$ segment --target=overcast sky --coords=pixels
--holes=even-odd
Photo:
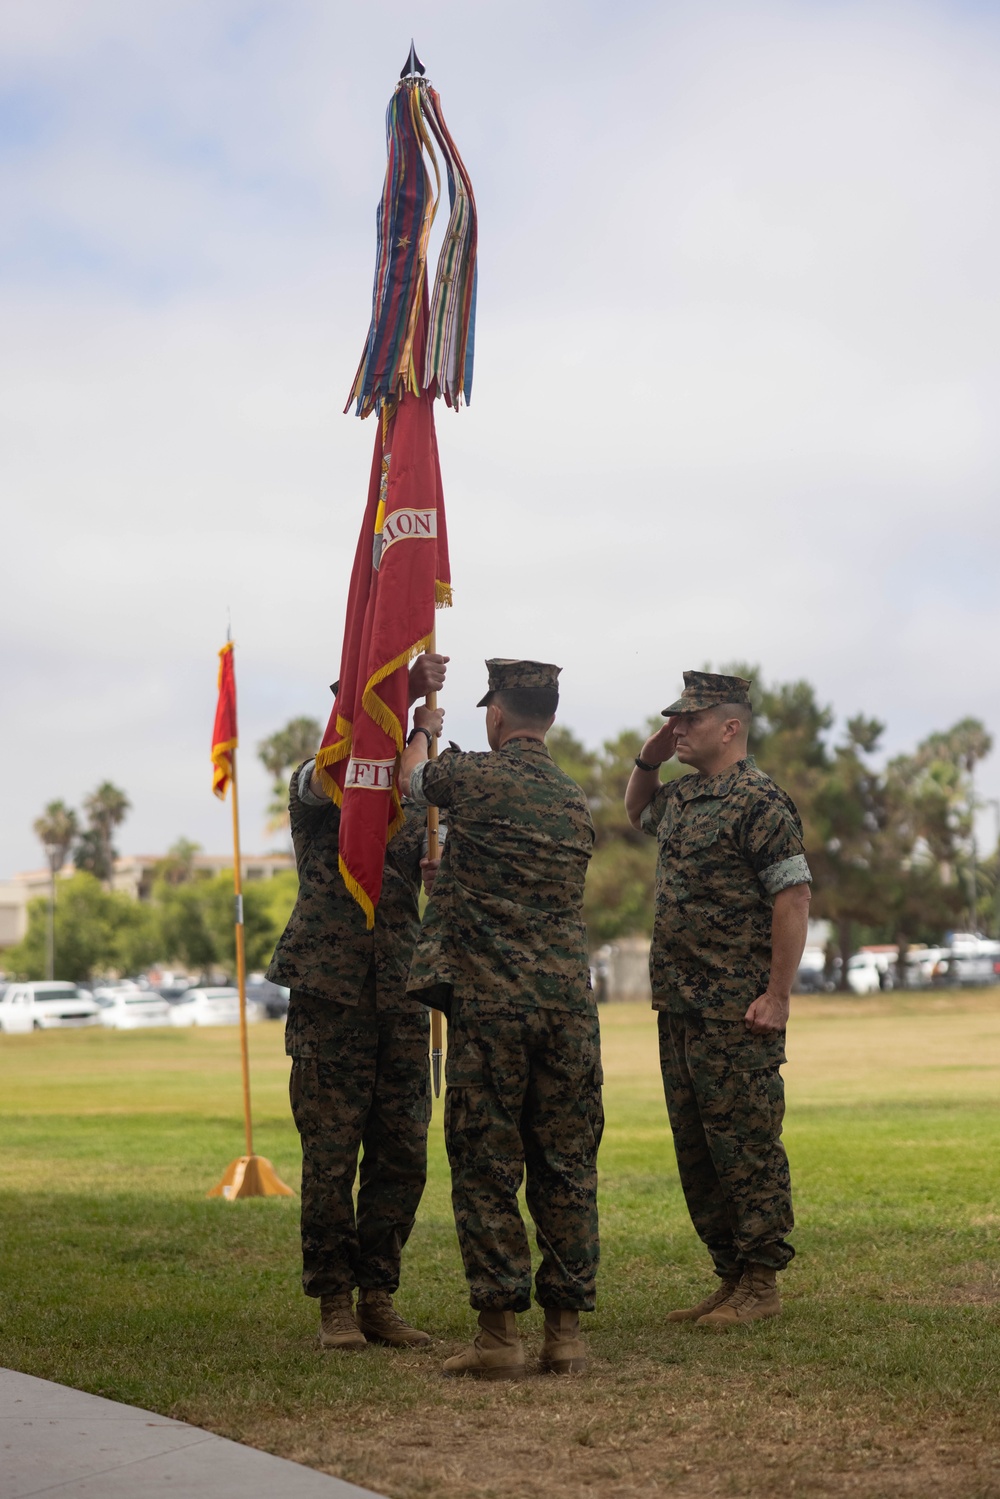
[[[300,713],[326,720],[375,432],[342,412],[367,331],[387,102],[413,33],[477,191],[481,253],[474,404],[457,416],[437,406],[456,605],[438,616],[441,646],[452,654],[447,730],[467,748],[482,747],[483,657],[525,655],[563,664],[562,720],[593,744],[673,700],[684,668],[740,658],[758,662],[769,681],[807,677],[842,718],[859,711],[885,720],[890,751],[973,713],[998,734],[1000,366],[1000,9],[991,4],[773,3],[356,3],[318,0],[10,0],[0,7],[0,479],[2,483],[0,877],[42,862],[30,824],[49,798],[78,802],[104,778],[123,786],[134,808],[118,839],[123,852],[159,853],[183,834],[220,853],[229,845],[228,811],[209,794],[216,659],[231,608],[240,699],[245,847],[262,851],[267,782],[253,750],[260,739]],[[980,775],[985,796],[1000,797],[1000,755]]]

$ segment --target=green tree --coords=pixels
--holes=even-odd
[[[922,741],[912,755],[897,756],[887,765],[885,783],[889,815],[887,819],[886,888],[892,934],[900,949],[900,968],[903,972],[905,948],[915,939],[937,940],[945,929],[963,919],[976,928],[979,884],[973,837],[975,766],[992,748],[992,739],[979,720],[966,718],[946,731],[935,732]]]
[[[60,799],[47,804],[43,813],[33,824],[33,829],[45,848],[47,860],[53,873],[57,874],[65,863],[78,832],[78,815]]]
[[[88,821],[88,828],[79,838],[74,855],[76,869],[92,874],[106,884],[110,882],[117,852],[113,845],[114,832],[123,822],[131,806],[126,794],[107,780],[85,798],[83,805]]]
[[[584,911],[591,948],[614,940],[619,937],[651,934],[653,918],[653,895],[656,859],[656,842],[644,836],[641,843],[618,839],[609,839],[596,846],[585,888]]]
[[[546,737],[546,745],[556,764],[579,785],[584,792],[592,809],[600,793],[601,770],[599,753],[586,748],[570,729],[558,724],[551,729]]]
[[[257,751],[259,758],[272,778],[272,799],[268,807],[268,831],[276,831],[288,826],[288,779],[292,770],[315,753],[321,741],[323,730],[318,721],[310,717],[303,716],[291,720],[280,730],[260,742]]]
[[[162,879],[154,885],[152,900],[160,940],[159,955],[169,961],[179,961],[194,972],[222,969],[233,975],[235,969],[234,899],[232,873],[224,871],[215,877],[174,884]],[[245,883],[243,893],[244,927],[247,966],[249,970],[266,967],[284,923],[280,918],[284,908],[277,893],[267,889],[274,881],[262,880]]]
[[[157,861],[153,870],[153,881],[161,880],[171,885],[184,884],[195,877],[195,858],[202,850],[202,845],[182,837],[172,845],[163,859]]]
[[[60,884],[59,900],[55,912],[55,950],[58,955],[57,978],[78,982],[112,971],[133,973],[158,957],[159,932],[150,911],[122,893],[105,890],[93,874],[78,872]],[[47,967],[48,901],[43,896],[28,903],[28,929],[24,939],[5,954],[5,964],[10,972],[23,979],[42,979]]]
[[[1000,937],[1000,849],[995,848],[992,854],[980,865],[981,881],[978,916],[981,929],[994,938]]]
[[[203,888],[209,881],[190,882],[177,884],[165,879],[153,885],[152,900],[160,936],[160,951],[166,962],[176,962],[193,972],[209,971],[216,964],[219,954],[206,907]],[[232,884],[230,878],[229,889],[232,898]]]
[[[948,730],[930,736],[918,747],[918,754],[931,762],[956,772],[951,807],[951,817],[961,840],[959,854],[964,884],[968,894],[968,923],[970,930],[978,930],[979,904],[979,881],[975,837],[975,812],[977,804],[974,779],[976,765],[989,754],[993,746],[993,739],[980,720],[967,717]]]
[[[645,728],[624,730],[597,750],[588,750],[569,730],[559,726],[547,735],[547,744],[557,764],[578,783],[585,792],[595,826],[596,842],[585,891],[584,912],[592,947],[636,932],[647,936],[652,926],[656,842],[631,827],[624,813],[624,794],[636,757],[650,732],[663,722],[658,718],[649,720]],[[672,761],[662,772],[667,781],[684,772],[683,767]]]
[[[285,928],[293,910],[298,891],[298,875],[293,869],[279,872],[253,886],[260,889],[261,898],[265,903],[275,942]],[[260,965],[250,966],[264,966],[270,959],[273,950],[273,946],[262,956]]]
[[[35,820],[33,829],[44,847],[50,872],[50,888],[48,900],[46,978],[53,979],[55,971],[55,932],[56,876],[63,867],[78,831],[77,814],[60,799],[48,803],[42,816]]]
[[[847,962],[853,951],[856,926],[874,923],[881,914],[882,877],[880,836],[887,818],[882,780],[870,757],[876,753],[884,726],[859,716],[848,722],[846,738],[820,766],[812,765],[812,776],[801,766],[798,773],[800,807],[806,832],[806,852],[814,881],[812,915],[833,922],[841,961],[840,988],[847,989]]]

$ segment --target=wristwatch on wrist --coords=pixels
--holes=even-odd
[[[427,728],[422,726],[414,726],[411,730],[406,741],[407,747],[411,744],[416,735],[420,734],[424,734],[430,747],[433,742],[433,736]]]
[[[643,771],[654,771],[659,769],[662,763],[651,764],[642,759],[641,755],[636,755],[634,764]]]

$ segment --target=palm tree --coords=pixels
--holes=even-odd
[[[931,734],[918,748],[917,755],[932,767],[937,763],[953,767],[952,804],[950,810],[964,832],[968,845],[967,868],[969,888],[969,930],[977,933],[979,896],[977,870],[978,853],[976,844],[975,821],[977,802],[975,783],[975,766],[989,754],[993,745],[992,737],[980,720],[966,717],[947,731]]]
[[[112,844],[113,832],[124,820],[131,806],[126,794],[107,780],[87,797],[83,803],[90,827],[82,837],[78,849],[77,865],[86,867],[105,883],[110,883],[116,852]]]
[[[33,829],[45,848],[50,874],[49,919],[47,949],[47,978],[54,979],[55,953],[54,926],[55,920],[56,876],[65,863],[78,830],[78,815],[61,800],[48,803],[42,816],[34,820]]]
[[[272,800],[268,807],[269,819],[267,826],[269,831],[276,831],[288,825],[287,797],[287,778],[293,768],[316,753],[323,733],[321,725],[310,717],[303,716],[292,720],[283,728],[258,744],[258,756],[273,780]]]

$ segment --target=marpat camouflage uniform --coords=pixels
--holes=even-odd
[[[770,982],[772,900],[780,890],[811,880],[803,849],[801,824],[792,800],[748,758],[712,778],[692,773],[660,786],[640,818],[643,830],[658,839],[654,926],[650,962],[654,1009],[658,1010],[661,1068],[681,1181],[694,1226],[710,1251],[720,1278],[738,1278],[747,1263],[782,1269],[795,1253],[786,1238],[793,1224],[788,1163],[782,1144],[784,1033],[755,1037],[744,1026],[744,1013]]]
[[[536,1298],[545,1308],[593,1310],[599,1253],[596,1158],[603,1125],[598,1018],[589,978],[587,943],[582,908],[585,875],[593,844],[593,826],[583,792],[555,765],[543,743],[521,736],[492,753],[449,753],[417,767],[410,782],[414,804],[447,808],[449,836],[410,972],[409,991],[449,1011],[445,1123],[457,1230],[474,1309],[524,1311],[531,1305],[531,1257],[516,1195],[526,1169],[526,1195],[542,1258],[535,1285]]]
[[[398,1288],[401,1251],[410,1234],[426,1177],[426,1147],[430,1108],[427,1010],[405,991],[409,962],[419,928],[418,896],[424,824],[412,814],[388,845],[382,890],[373,931],[367,931],[364,913],[345,888],[338,866],[339,808],[308,790],[311,761],[292,775],[289,806],[299,879],[297,903],[268,970],[268,977],[292,990],[286,1027],[286,1052],[291,1058],[290,1099],[303,1150],[301,1225],[304,1291],[316,1298],[359,1287],[393,1292]],[[358,1173],[357,1213],[352,1189]]]

